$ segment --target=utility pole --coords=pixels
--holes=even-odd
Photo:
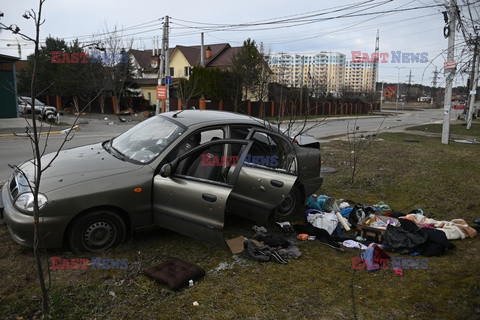
[[[384,83],[382,80],[381,87],[380,102],[380,111],[381,113],[383,107],[383,103],[384,87]]]
[[[166,73],[165,78],[169,77],[169,82],[166,83],[166,105],[165,110],[166,112],[170,111],[169,108],[169,88],[171,80],[170,74],[169,59],[169,15],[164,18],[166,19],[165,23],[166,33],[166,41],[165,45],[166,49],[165,50],[165,67]]]
[[[455,2],[455,0],[451,0],[448,12],[449,14],[449,23],[448,28],[449,32],[448,37],[448,47],[447,62],[445,63],[448,67],[445,71],[447,74],[446,79],[446,83],[444,101],[444,118],[442,130],[442,137],[441,144],[449,144],[450,128],[450,124],[451,102],[453,81],[455,73],[456,65],[454,58],[455,35],[456,21],[456,14],[457,8]]]
[[[474,48],[474,52],[472,62],[472,70],[470,79],[471,86],[471,90],[469,94],[468,116],[466,118],[467,124],[466,129],[470,129],[472,124],[473,110],[476,94],[476,90],[478,86],[479,68],[480,62],[480,56],[478,52],[479,37],[477,36],[475,40]]]
[[[405,67],[394,67],[398,69],[398,74],[396,96],[396,110],[398,110],[398,102],[400,90],[399,84],[400,76],[400,69],[402,69]]]
[[[158,79],[157,85],[162,87],[162,82],[164,71],[165,53],[166,29],[166,25],[164,22],[163,28],[163,32],[161,46],[160,53]],[[157,101],[155,114],[159,114],[161,110],[161,106],[162,100],[157,97]]]
[[[411,69],[408,76],[407,75],[408,79],[407,94],[407,101],[410,96],[411,86],[411,81],[413,76],[412,76]]]
[[[201,39],[200,56],[200,66],[204,67],[205,66],[205,62],[204,57],[205,57],[204,48],[204,34],[205,33],[201,32]]]
[[[304,77],[304,64],[305,58],[302,54],[301,60],[302,64],[301,75],[300,92],[300,110],[302,107],[303,103],[302,98],[303,100],[303,95]]]
[[[432,82],[433,88],[432,87],[431,98],[431,105],[433,106],[435,92],[436,92],[437,81],[439,72],[437,71],[437,67],[435,67],[435,71],[432,73],[434,74]]]
[[[372,87],[374,92],[376,92],[376,85],[378,76],[378,72],[379,52],[379,29],[377,29],[376,43],[375,48],[375,55],[373,59],[373,75],[372,79],[373,85]],[[382,95],[383,93],[383,88],[382,90]]]

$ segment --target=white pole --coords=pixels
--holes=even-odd
[[[446,77],[446,83],[444,101],[444,119],[442,129],[442,144],[449,144],[450,128],[450,120],[452,91],[453,81],[455,73],[455,68],[451,68]],[[452,63],[454,62],[454,51],[455,39],[456,17],[456,9],[455,0],[451,0],[449,10],[449,19],[450,17],[449,26],[448,51],[447,58],[447,62]]]

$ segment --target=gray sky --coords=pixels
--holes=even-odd
[[[406,82],[408,73],[412,71],[412,83],[431,84],[433,73],[436,65],[440,72],[438,82],[440,86],[444,86],[443,65],[447,54],[442,54],[448,45],[443,36],[444,22],[442,12],[446,8],[429,6],[443,4],[442,0],[411,1],[407,0],[373,0],[369,1],[355,0],[344,1],[280,0],[243,0],[239,1],[197,0],[158,1],[150,0],[94,0],[47,0],[44,5],[43,16],[46,20],[41,30],[41,40],[50,35],[70,41],[78,37],[82,43],[90,43],[93,35],[115,28],[123,29],[124,38],[134,38],[134,49],[152,49],[152,37],[161,35],[163,16],[171,16],[170,46],[180,45],[198,45],[203,27],[206,43],[229,43],[233,46],[240,46],[245,39],[250,37],[259,44],[263,43],[268,52],[313,53],[321,51],[334,51],[344,53],[350,59],[352,50],[371,54],[375,49],[376,30],[380,31],[380,52],[389,54],[388,62],[379,64],[379,81],[396,82],[399,76],[401,82]],[[23,32],[33,36],[34,32],[32,21],[21,17],[26,10],[38,7],[38,0],[2,0],[1,10],[5,15],[0,21],[7,25],[17,24]],[[17,37],[21,46],[23,59],[32,52],[32,45],[4,30],[0,34],[0,53],[18,57]],[[404,53],[427,53],[428,63],[392,63],[392,50]],[[457,31],[457,60],[467,60],[461,51],[466,49],[462,35]],[[475,21],[479,21],[480,3],[470,0],[475,3],[470,8]],[[466,74],[459,74],[455,85],[460,85],[466,81]],[[461,12],[469,23],[470,17],[466,6],[461,6]],[[353,17],[338,17],[346,14],[362,15]],[[419,9],[395,12],[417,7],[423,7]],[[458,4],[463,4],[468,0],[457,0]],[[279,23],[288,19],[289,23]]]

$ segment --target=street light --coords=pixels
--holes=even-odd
[[[396,110],[398,110],[398,106],[399,90],[400,92],[399,87],[400,71],[400,69],[406,68],[404,67],[400,67],[396,66],[395,68],[399,69],[398,70],[398,76],[396,97]]]

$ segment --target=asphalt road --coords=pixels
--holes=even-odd
[[[400,111],[383,111],[384,115],[361,117],[355,117],[328,119],[320,123],[313,125],[309,125],[313,128],[306,132],[321,141],[328,141],[333,136],[347,135],[347,131],[351,133],[356,127],[357,133],[366,134],[372,134],[378,132],[399,132],[403,131],[408,127],[432,123],[443,123],[443,109],[424,109],[426,110]]]
[[[357,132],[368,133],[391,131],[401,131],[410,126],[442,121],[442,110],[398,111],[385,111],[383,116],[354,117],[329,119],[324,121],[309,122],[307,126],[309,134],[321,141],[327,141],[333,136],[346,135],[347,129],[351,131],[354,127],[358,127]],[[100,142],[108,140],[127,130],[145,118],[132,119],[128,122],[120,122],[117,118],[110,116],[106,120],[99,116],[95,118],[83,118],[78,121],[80,130],[75,132],[74,138],[64,144],[64,149]],[[12,136],[0,136],[0,185],[8,179],[12,171],[8,164],[19,164],[33,157],[31,146],[28,137]],[[49,136],[46,148],[46,153],[57,151],[66,136],[60,133]],[[73,118],[64,117],[62,121],[73,123]],[[42,141],[45,141],[45,136],[42,136]]]
[[[80,130],[75,131],[73,138],[65,143],[63,149],[66,149],[105,141],[114,137],[134,126],[139,121],[133,121],[122,123],[117,118],[110,116],[106,121],[103,117],[79,119],[78,125]],[[12,170],[9,165],[19,164],[34,157],[28,136],[12,136],[0,136],[0,185],[7,180],[11,174]],[[41,143],[43,147],[47,141],[45,154],[57,151],[65,139],[66,134],[61,133],[50,135],[46,140],[46,135],[41,135]],[[65,117],[61,120],[68,123],[73,123],[73,117]]]

